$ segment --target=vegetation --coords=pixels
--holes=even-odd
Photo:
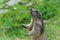
[[[16,4],[10,7],[8,7],[8,12],[6,13],[0,13],[0,40],[20,40],[18,39],[25,40],[29,40],[32,38],[24,36],[26,32],[29,32],[27,30],[21,27],[21,24],[25,23],[23,24],[28,24],[30,21],[31,16],[30,15],[30,8],[33,7],[38,10],[38,11],[42,13],[43,20],[44,18],[47,22],[48,19],[50,22],[45,23],[45,27],[47,35],[49,40],[59,40],[60,38],[60,26],[59,28],[60,24],[60,0],[35,0],[37,1],[33,0],[32,0],[33,4],[34,5],[29,6]],[[6,1],[2,0],[1,0],[0,4],[0,8],[1,10],[4,6]],[[25,2],[25,0],[22,1]],[[27,0],[27,1],[28,1],[29,0]],[[57,20],[56,21],[56,19],[57,19]]]

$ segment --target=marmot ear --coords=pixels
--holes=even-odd
[[[38,13],[37,9],[36,12],[37,13]]]

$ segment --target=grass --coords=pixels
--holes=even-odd
[[[31,38],[30,37],[24,36],[28,31],[20,26],[22,25],[20,24],[28,24],[30,21],[31,16],[30,15],[30,9],[29,11],[30,7],[31,6],[20,5],[16,4],[18,5],[14,5],[8,8],[8,12],[6,13],[0,14],[0,40],[31,40]],[[45,19],[47,16],[47,19],[50,21],[45,23],[45,28],[48,39],[49,40],[60,40],[60,6],[58,5],[59,3],[59,1],[53,1],[55,2],[50,1],[48,2],[48,6],[47,3],[46,4],[44,0],[43,1],[43,3],[41,0],[41,5],[38,4],[36,7],[37,10],[40,11],[42,12],[40,13],[45,13],[45,11],[49,12],[46,14],[44,14]],[[54,14],[56,15],[52,17],[51,16],[50,14],[49,18],[47,15],[51,13],[52,14]],[[4,6],[0,4],[1,5],[0,9],[1,8]],[[57,4],[55,6],[54,2],[55,3]],[[44,8],[47,6],[47,8],[47,9]],[[49,19],[50,16],[51,18]],[[53,4],[51,4],[52,2]],[[51,2],[51,3],[50,4],[50,2]],[[2,2],[2,4],[3,4],[3,3]],[[47,21],[47,20],[46,19],[46,21]],[[5,30],[2,30],[3,29]]]
[[[50,19],[50,21],[46,23],[45,24],[46,33],[49,40],[60,40],[60,18],[59,20],[60,16],[58,15],[56,15],[56,17]],[[28,37],[24,36],[24,38],[22,35],[25,35],[23,34],[20,36],[22,37],[16,37],[16,35],[11,37],[6,36],[5,34],[0,32],[0,40],[30,40],[32,38]],[[24,31],[23,30],[23,32],[24,32]]]
[[[59,20],[60,16],[56,15],[57,16],[51,19],[49,20],[51,21],[45,24],[46,25],[46,29],[47,35],[49,40],[60,40],[60,31],[59,33],[60,29],[60,18]]]

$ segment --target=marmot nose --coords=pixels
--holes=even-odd
[[[34,8],[31,8],[30,11],[32,13],[36,11]]]

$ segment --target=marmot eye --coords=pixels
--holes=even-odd
[[[38,13],[38,11],[35,12]]]

